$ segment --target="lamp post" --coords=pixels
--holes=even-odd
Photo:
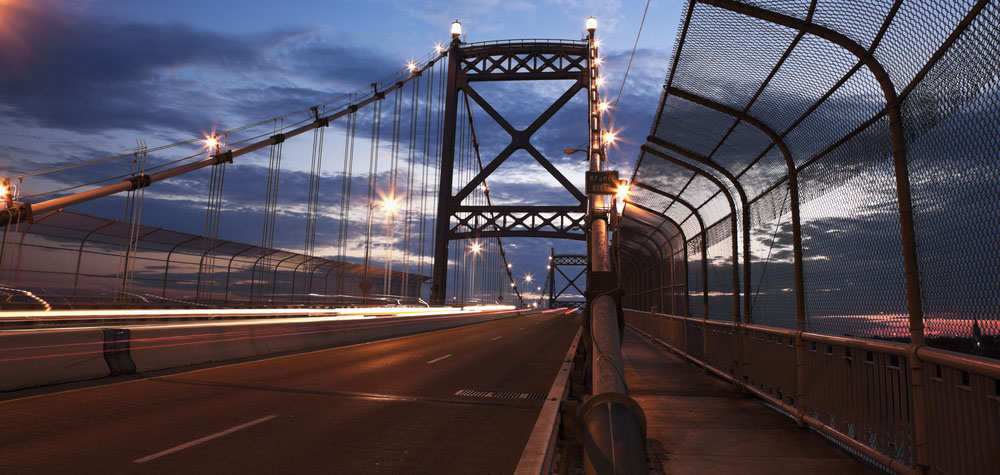
[[[388,240],[391,234],[391,228],[389,225],[389,217],[396,208],[396,200],[392,198],[388,198],[383,202],[374,201],[370,203],[367,220],[367,226],[365,246],[363,279],[361,284],[363,300],[363,304],[368,302],[368,294],[372,285],[369,280],[370,258],[370,253],[374,212],[375,208],[382,204],[385,207],[387,215],[387,257],[388,267],[391,268],[391,261],[390,246]],[[387,268],[386,281],[388,283],[389,271]]]
[[[394,197],[388,197],[383,203],[386,213],[386,263],[386,272],[384,282],[384,295],[388,296],[391,292],[392,253],[394,247],[391,241],[393,233],[393,225],[392,216],[398,206],[398,200]]]
[[[472,254],[472,258],[471,277],[472,280],[471,285],[470,297],[472,300],[476,300],[476,258],[482,248],[478,242],[474,242],[469,248],[469,252],[473,253]]]
[[[588,401],[601,401],[606,409],[591,411],[587,407],[581,408],[584,445],[584,472],[588,474],[603,473],[648,473],[640,419],[642,414],[633,410],[638,405],[629,398],[624,374],[621,349],[620,318],[617,301],[608,291],[618,286],[617,278],[612,271],[609,246],[610,198],[601,193],[590,193],[588,207],[588,243],[587,316],[590,336],[592,393],[593,398]],[[593,16],[586,19],[588,50],[588,87],[589,129],[588,156],[590,172],[604,172],[607,162],[607,149],[616,139],[614,131],[604,130],[604,114],[608,108],[607,102],[600,100],[599,90],[606,82],[599,74],[599,42],[596,37],[597,21]]]
[[[531,298],[529,294],[528,296],[528,292],[530,292],[530,285],[534,277],[530,274],[526,274],[523,279],[525,284],[525,285],[524,289],[526,294],[525,296],[530,302]]]

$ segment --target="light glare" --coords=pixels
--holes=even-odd
[[[626,198],[629,190],[629,186],[627,181],[623,181],[623,182],[619,184],[616,195],[616,198],[622,203]]]
[[[394,198],[388,198],[382,203],[387,213],[392,213],[396,211],[398,207],[398,200]]]

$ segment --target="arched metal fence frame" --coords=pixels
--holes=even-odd
[[[624,214],[636,209],[684,231],[686,311],[666,313],[645,295],[663,288],[648,277],[649,264],[663,252],[642,247],[642,233],[621,231],[623,298],[629,323],[759,396],[873,461],[901,472],[932,470],[954,473],[978,473],[1000,466],[1000,362],[1000,283],[999,221],[1000,156],[1000,77],[1000,6],[990,0],[850,2],[827,0],[689,0],[685,7],[672,59],[649,137],[640,149]],[[731,322],[719,317],[717,309],[732,310]],[[723,270],[732,270],[732,283],[718,279]],[[948,433],[957,443],[929,435]]]

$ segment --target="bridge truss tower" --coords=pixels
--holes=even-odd
[[[442,145],[442,150],[431,297],[431,304],[443,305],[446,297],[449,244],[452,240],[484,237],[540,237],[585,240],[584,229],[588,198],[571,182],[538,150],[531,143],[531,137],[579,92],[592,90],[588,41],[544,40],[518,40],[464,44],[455,35],[449,52]],[[572,205],[533,205],[529,206],[471,205],[462,202],[517,150],[525,150],[579,202]],[[460,91],[479,106],[510,135],[510,143],[466,183],[454,183]],[[521,130],[515,128],[474,89],[474,83],[484,81],[520,81],[573,80],[573,84],[527,127]],[[581,126],[589,119],[581,116]]]
[[[573,307],[580,308],[586,305],[586,301],[577,299],[571,300],[563,298],[571,289],[581,296],[587,295],[578,283],[585,285],[581,280],[585,277],[588,263],[586,255],[557,255],[552,248],[549,261],[548,272],[548,282],[547,286],[549,290],[548,303],[548,308],[567,307]]]

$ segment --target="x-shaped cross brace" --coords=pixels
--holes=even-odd
[[[528,152],[543,167],[568,191],[583,205],[586,201],[586,197],[530,143],[531,136],[536,132],[579,91],[584,88],[584,83],[578,80],[524,130],[517,130],[498,113],[494,108],[473,89],[468,85],[461,87],[467,94],[511,136],[511,142],[464,187],[454,198],[456,203],[460,203],[470,194],[507,159],[517,150],[522,149]]]

